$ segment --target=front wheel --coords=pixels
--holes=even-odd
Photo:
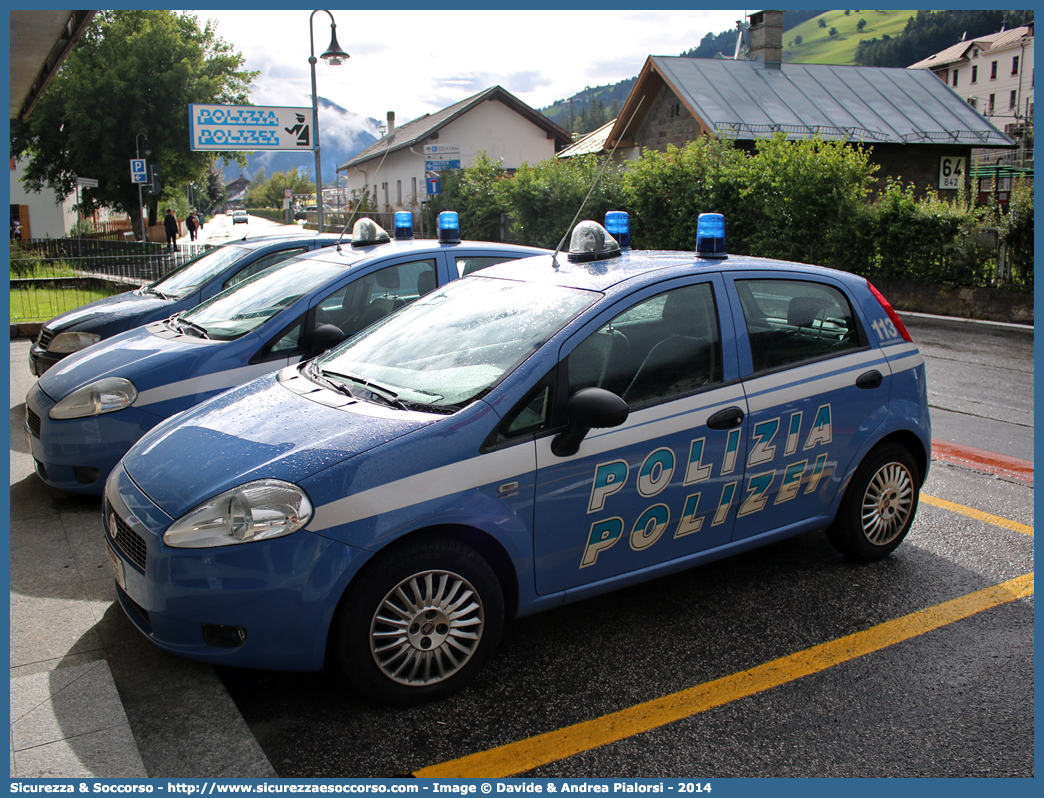
[[[489,564],[471,548],[451,538],[432,538],[393,546],[365,567],[345,593],[331,629],[333,652],[342,672],[361,692],[398,706],[442,697],[462,688],[475,674],[498,643],[504,620],[504,601],[499,581]]]
[[[919,472],[913,457],[905,447],[893,442],[884,442],[873,448],[855,472],[842,500],[837,516],[827,531],[828,539],[837,550],[854,560],[869,561],[885,557],[899,545],[908,532],[916,512],[920,485]]]

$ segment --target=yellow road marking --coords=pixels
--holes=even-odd
[[[944,509],[949,510],[986,523],[1005,528],[1033,537],[1035,528],[1017,522],[957,504],[922,493],[919,498],[921,502]]]
[[[648,731],[745,697],[753,695],[912,638],[994,607],[1032,595],[1034,591],[1034,573],[1023,576],[878,625],[870,628],[761,665],[747,671],[725,677],[595,719],[419,770],[414,775],[419,777],[460,778],[494,778],[507,777]]]

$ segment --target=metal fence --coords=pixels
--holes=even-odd
[[[168,253],[164,244],[77,239],[35,239],[11,243],[10,280],[11,322],[46,321],[54,316],[100,298],[122,292],[158,279],[209,250],[211,245],[181,244],[177,251]]]

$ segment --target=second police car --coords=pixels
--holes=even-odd
[[[568,255],[548,255],[496,266],[433,291],[308,364],[291,366],[212,399],[157,427],[132,448],[105,486],[104,527],[120,603],[139,630],[169,652],[218,664],[285,670],[318,670],[331,658],[360,689],[386,702],[405,703],[444,695],[464,685],[491,654],[507,618],[529,614],[813,530],[824,529],[837,549],[858,560],[881,558],[898,546],[910,528],[930,461],[930,429],[923,359],[890,305],[864,278],[813,266],[725,254],[722,217],[702,215],[696,253],[622,251],[602,226],[585,221],[575,229]]]
[[[546,250],[507,244],[460,240],[456,213],[441,215],[439,240],[414,240],[409,212],[402,215],[394,240],[369,218],[355,223],[350,246],[332,246],[296,257],[239,283],[191,309],[101,341],[60,361],[40,378],[26,397],[26,434],[38,475],[50,486],[73,492],[100,495],[107,475],[136,440],[160,421],[220,392],[328,349],[392,310],[469,271]]]
[[[135,290],[100,299],[54,317],[42,326],[40,334],[30,350],[29,365],[32,374],[39,376],[66,356],[119,333],[191,308],[251,276],[293,256],[338,243],[338,235],[267,237],[227,243],[216,247],[150,284]]]

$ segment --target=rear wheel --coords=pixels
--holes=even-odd
[[[332,648],[342,671],[360,690],[380,700],[399,705],[446,696],[464,686],[475,675],[497,644],[503,626],[504,606],[500,584],[490,565],[472,548],[450,538],[432,538],[398,545],[381,554],[355,578],[343,598],[332,628]]]
[[[836,518],[827,531],[828,539],[837,550],[855,560],[868,561],[886,557],[900,544],[908,532],[916,512],[920,485],[920,475],[913,457],[905,447],[893,442],[884,442],[873,448],[857,469],[843,498]]]

